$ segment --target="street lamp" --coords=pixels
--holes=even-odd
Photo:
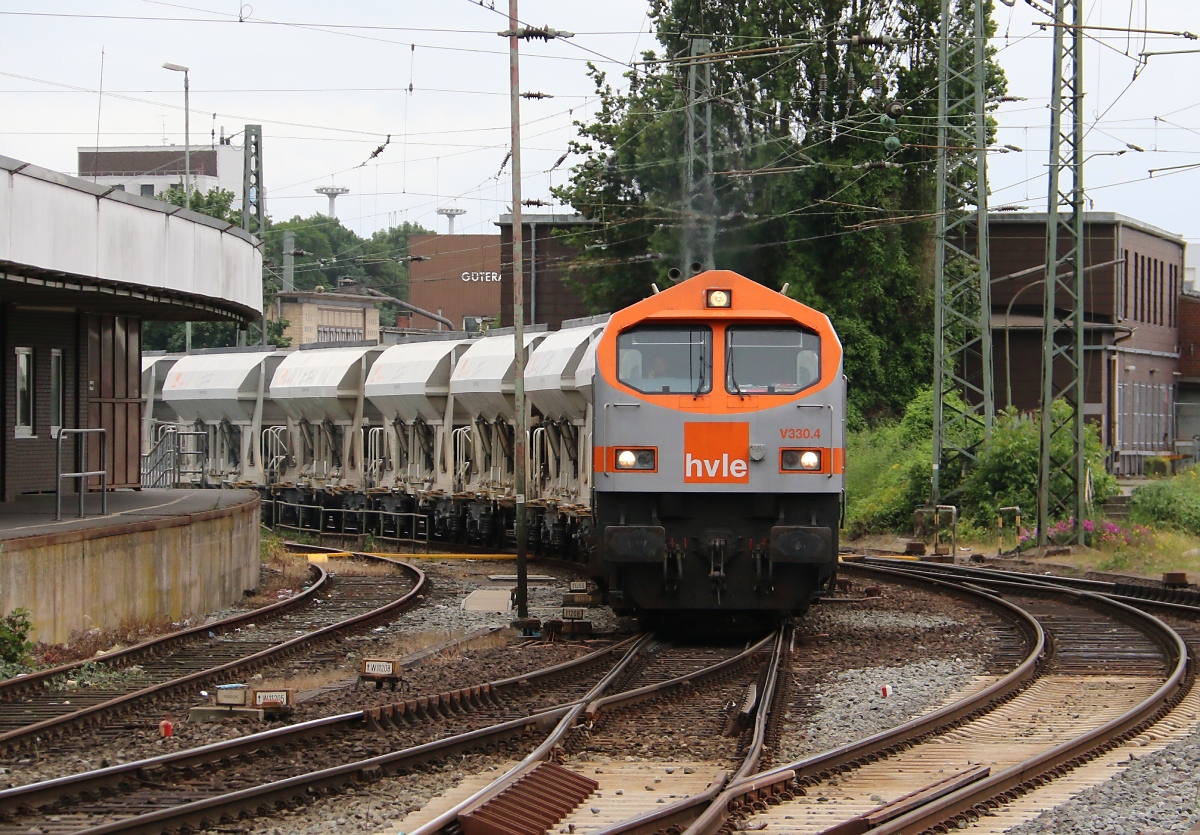
[[[184,179],[185,195],[185,208],[190,209],[190,192],[191,188],[190,177],[190,119],[189,96],[189,68],[184,66],[167,62],[161,66],[165,69],[184,73],[185,130],[185,175]]]
[[[190,193],[191,189],[190,172],[190,118],[189,95],[189,68],[181,65],[166,62],[161,66],[167,70],[180,72],[184,74],[185,129],[185,173],[184,178],[185,208],[190,210]],[[192,338],[192,322],[188,320],[185,324],[185,351],[190,353]]]

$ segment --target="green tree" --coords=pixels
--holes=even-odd
[[[242,219],[242,211],[231,208],[236,196],[233,192],[216,187],[206,192],[192,191],[190,205],[191,210],[240,226]],[[156,199],[179,206],[187,206],[187,197],[181,183],[169,187],[167,191],[160,193]]]
[[[431,234],[418,224],[406,223],[378,231],[365,239],[345,227],[335,218],[315,214],[308,218],[295,217],[269,225],[265,248],[265,257],[278,289],[282,274],[284,231],[294,232],[296,250],[305,254],[295,256],[294,277],[296,290],[312,290],[319,286],[334,290],[347,278],[356,285],[376,290],[401,300],[408,300],[408,265],[402,259],[409,254],[409,236],[416,234]],[[391,321],[398,310],[397,306],[384,304],[380,321]]]
[[[688,66],[666,58],[688,55],[690,32],[711,33],[713,53],[747,52],[711,66],[717,267],[733,269],[772,287],[789,286],[788,295],[830,315],[843,340],[852,411],[871,419],[897,414],[931,376],[934,160],[935,141],[937,0],[731,0],[699,5],[687,0],[652,0],[650,10],[662,49],[644,54],[646,69],[628,73],[629,91],[619,94],[602,71],[590,69],[601,103],[593,121],[577,123],[581,135],[571,149],[584,157],[555,195],[598,224],[571,237],[581,252],[572,274],[594,311],[615,309],[645,297],[680,260],[685,229],[683,190]],[[886,33],[907,45],[852,45],[850,36]],[[896,128],[880,121],[887,102],[900,102],[906,110]],[[885,150],[883,139],[896,134],[906,145],[896,153]],[[992,67],[993,93],[1003,89],[1003,77]]]

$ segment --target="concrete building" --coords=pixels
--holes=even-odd
[[[140,328],[143,319],[257,321],[262,308],[261,255],[257,240],[226,223],[161,202],[0,156],[0,366],[4,391],[0,408],[0,611],[30,608],[38,640],[62,641],[75,629],[115,627],[125,621],[178,619],[229,605],[257,583],[258,498],[253,492],[233,491],[218,498],[169,498],[161,491],[132,491],[141,486],[142,369]],[[70,494],[64,508],[71,517],[81,482],[90,513],[99,511],[101,476],[63,477],[63,473],[102,472],[110,490],[110,515],[55,522],[56,489]],[[86,455],[76,447],[87,436]]]
[[[455,329],[463,329],[479,320],[492,320],[500,313],[501,297],[501,236],[470,234],[440,235],[410,235],[409,254],[429,259],[411,262],[409,266],[409,302],[415,306],[434,313],[439,313],[454,324]],[[407,320],[416,328],[438,328],[439,324],[419,315],[414,315]]]
[[[1145,457],[1176,452],[1175,406],[1179,392],[1180,364],[1179,303],[1183,291],[1185,242],[1181,237],[1120,214],[1089,211],[1085,216],[1085,419],[1098,425],[1114,473],[1141,474]],[[1003,214],[991,216],[992,318],[995,390],[998,409],[1010,404],[1023,411],[1038,409],[1040,404],[1046,214]]]
[[[162,146],[78,147],[77,152],[79,178],[145,197],[154,197],[183,182],[185,167],[185,146]],[[193,191],[204,194],[217,187],[235,193],[235,205],[240,205],[243,179],[243,149],[229,144],[210,145],[191,145],[190,150],[190,167]]]
[[[278,293],[268,312],[268,320],[286,320],[288,324],[283,335],[290,339],[293,347],[308,343],[379,341],[380,325],[378,303],[393,300],[390,296],[365,288],[355,288],[355,292],[309,291],[285,291]]]
[[[563,320],[589,316],[592,311],[586,309],[578,290],[567,281],[567,265],[576,257],[576,250],[561,239],[560,233],[577,230],[594,222],[576,214],[522,214],[524,305],[527,324],[548,324],[551,329],[559,328]],[[512,214],[500,215],[497,225],[501,228],[501,278],[500,293],[501,325],[513,326],[512,262]]]

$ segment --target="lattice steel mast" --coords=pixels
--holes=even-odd
[[[1086,507],[1086,461],[1084,437],[1084,205],[1083,169],[1084,157],[1083,0],[1054,0],[1054,44],[1050,150],[1043,333],[1041,442],[1038,490],[1038,545],[1046,546],[1051,517],[1069,515],[1077,521],[1070,541],[1083,541],[1082,522]],[[1057,398],[1071,406],[1071,415],[1054,416],[1052,407]],[[1057,481],[1061,493],[1053,496],[1051,486]]]
[[[995,411],[990,315],[991,311],[987,160],[986,17],[984,0],[941,0],[941,29],[939,39],[935,325],[932,505],[944,498],[941,476],[944,464],[964,470],[977,460],[973,427],[990,437]],[[974,174],[966,167],[973,156]]]

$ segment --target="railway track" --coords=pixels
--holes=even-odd
[[[757,674],[768,642],[762,642],[745,650],[705,651],[673,647],[643,636],[546,670],[486,685],[311,722],[141,762],[0,792],[1,833],[27,832],[34,817],[41,832],[157,832],[216,824],[312,801],[329,792],[392,775],[403,775],[454,755],[468,758],[482,753],[519,755],[538,745],[522,765],[529,772],[561,748],[581,720],[670,697],[687,697],[696,688],[736,677],[751,669]],[[489,708],[520,698],[523,709],[530,689],[562,694],[567,703],[551,709],[505,721]],[[404,737],[395,731],[424,727],[429,741],[356,761],[347,757],[357,738],[371,737],[386,749]],[[471,719],[489,717],[494,723],[468,729]],[[313,768],[326,760],[341,760],[335,767]],[[555,690],[554,681],[568,682]]]
[[[293,778],[341,765],[422,746],[443,738],[503,726],[494,736],[481,736],[482,745],[495,744],[529,716],[530,690],[538,690],[538,700],[552,707],[580,699],[633,643],[631,639],[574,660],[523,675],[451,691],[296,724],[201,747],[0,792],[0,833],[28,832],[31,821],[37,820],[46,832],[71,832],[129,817],[132,809],[139,815],[178,804],[181,797],[190,802],[219,797],[229,791]],[[407,768],[428,760],[418,755],[397,761],[396,768]],[[469,739],[455,752],[471,748]]]
[[[714,835],[744,828],[788,833],[941,832],[968,825],[1114,748],[1167,715],[1191,684],[1185,643],[1175,631],[1161,621],[1123,603],[1086,592],[994,580],[988,587],[1004,585],[1004,596],[1047,636],[1029,657],[1033,667],[1017,687],[996,687],[987,707],[948,724],[934,715],[923,719],[924,732],[896,740],[904,728],[815,757],[811,757],[733,785],[698,817],[679,829],[689,835]],[[862,570],[894,578],[902,569],[871,567]],[[648,832],[663,828],[643,825],[610,830]],[[916,568],[925,582],[948,582],[944,572],[939,580]],[[978,694],[967,701],[981,703]]]
[[[1000,650],[1013,664],[953,703],[883,733],[785,765],[773,766],[771,748],[790,656],[783,632],[744,650],[674,646],[645,636],[609,670],[622,645],[543,672],[339,716],[172,755],[173,761],[139,763],[0,793],[0,834],[28,832],[32,817],[42,832],[158,832],[215,826],[291,809],[389,777],[422,774],[444,792],[457,778],[425,773],[455,755],[455,768],[470,773],[475,756],[521,761],[421,826],[409,826],[410,835],[488,832],[489,820],[521,821],[520,832],[729,834],[737,828],[789,832],[941,832],[994,813],[1001,805],[1104,753],[1166,715],[1189,686],[1184,640],[1159,619],[1092,592],[1052,587],[1039,580],[952,576],[950,572],[871,564],[847,567],[877,579],[929,585],[986,602],[1002,632],[1021,636],[1022,651]],[[1179,616],[1187,604],[1168,603]]]
[[[0,751],[10,755],[37,742],[44,748],[47,742],[78,727],[99,725],[146,706],[292,657],[336,636],[351,633],[392,618],[416,604],[428,586],[423,572],[406,564],[385,559],[396,569],[394,574],[355,576],[330,574],[318,565],[312,566],[313,578],[308,589],[288,600],[212,623],[163,636],[109,655],[92,663],[106,670],[108,685],[93,687],[71,687],[69,680],[86,662],[64,665],[0,683]]]

